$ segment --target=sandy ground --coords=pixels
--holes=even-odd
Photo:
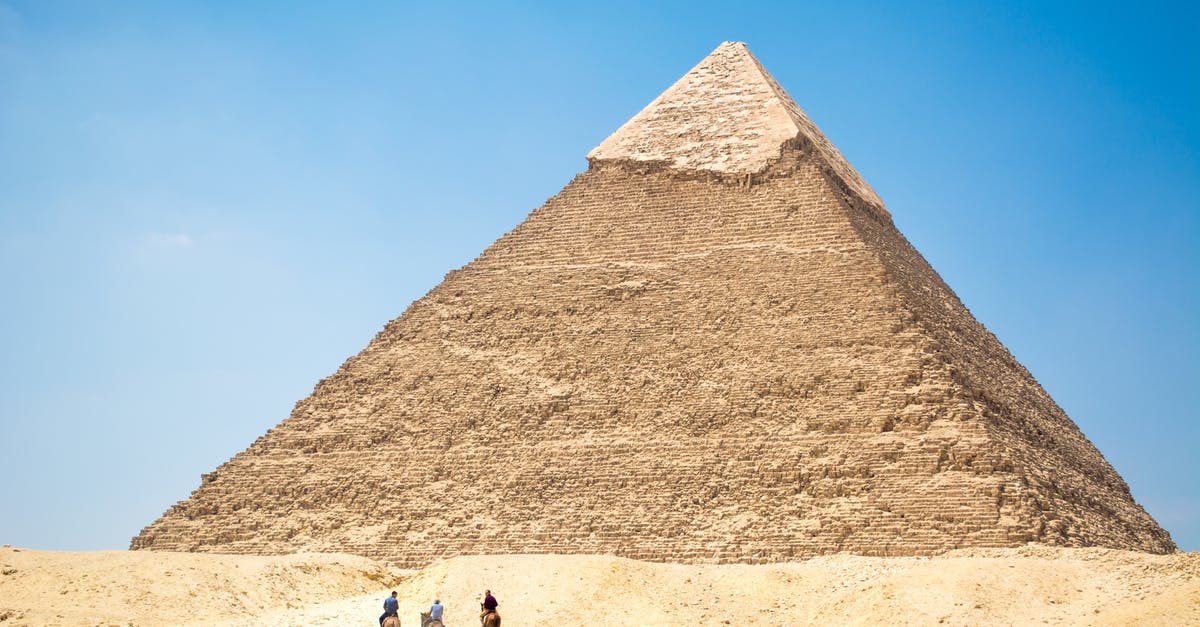
[[[403,625],[419,626],[418,614],[435,596],[443,599],[448,627],[477,625],[477,609],[482,591],[489,587],[500,600],[505,625],[602,626],[657,625],[792,625],[801,624],[890,625],[1200,625],[1200,552],[1160,556],[1114,550],[1029,548],[959,551],[935,558],[874,558],[840,555],[787,564],[702,566],[650,563],[603,556],[520,555],[464,557],[438,562],[420,571],[403,571],[356,556],[308,554],[270,557],[121,551],[86,553],[46,552],[7,547],[0,549],[0,626],[33,625],[271,625],[374,626],[388,591],[399,590]]]

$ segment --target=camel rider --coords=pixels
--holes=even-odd
[[[382,626],[384,620],[389,616],[394,616],[398,618],[398,600],[396,591],[392,591],[390,596],[383,601],[384,613],[379,618],[379,623]]]
[[[480,619],[481,623],[487,615],[496,611],[498,604],[496,598],[492,595],[490,590],[485,590],[485,594],[483,602],[481,604],[481,610]]]

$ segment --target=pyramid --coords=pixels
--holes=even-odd
[[[1024,368],[972,315],[895,226],[879,198],[741,43],[723,44],[588,155],[589,167],[515,228],[412,305],[250,447],[202,478],[200,487],[134,538],[131,548],[242,553],[340,550],[416,567],[449,555],[510,553],[584,553],[688,563],[773,562],[838,552],[872,555],[929,555],[960,547],[1099,546],[1162,553],[1175,550],[1169,536],[1132,498],[1125,482]]]

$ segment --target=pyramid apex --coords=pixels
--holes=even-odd
[[[744,42],[726,41],[719,45],[697,65],[586,155],[589,161],[623,160],[665,163],[674,169],[708,171],[735,175],[760,173],[779,157],[786,144],[798,139],[811,145],[830,173],[839,178],[846,189],[882,210],[882,201],[751,53]]]

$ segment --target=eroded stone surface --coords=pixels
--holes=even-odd
[[[477,258],[412,305],[295,407],[290,417],[205,478],[197,490],[133,540],[133,548],[262,553],[304,550],[352,552],[412,566],[453,555],[507,553],[595,553],[673,562],[767,562],[844,551],[873,555],[927,555],[961,547],[1006,547],[1030,543],[1171,551],[1171,539],[1132,499],[1124,482],[1031,376],[969,312],[879,208],[845,185],[818,143],[786,144],[769,166],[745,182],[625,159],[593,158],[591,167]]]
[[[683,77],[589,153],[589,160],[626,160],[667,163],[672,168],[740,175],[760,173],[779,156],[789,142],[806,142],[814,147],[820,164],[829,169],[846,187],[863,200],[882,210],[883,202],[741,42],[725,42]]]

